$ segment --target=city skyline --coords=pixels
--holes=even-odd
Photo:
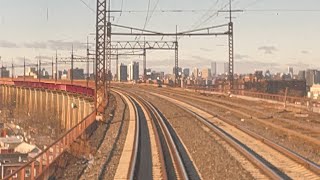
[[[307,12],[281,11],[283,9],[314,9],[319,2],[314,0],[306,2],[294,1],[262,1],[247,0],[233,2],[234,9],[248,10],[234,15],[235,31],[235,72],[242,73],[250,72],[255,69],[266,68],[272,71],[286,71],[288,66],[304,69],[311,68],[319,69],[319,56],[316,49],[319,36],[309,37],[305,34],[315,34],[320,31],[320,26],[314,22],[318,19],[320,14],[316,11]],[[55,2],[43,1],[27,2],[17,5],[17,1],[4,0],[0,10],[0,50],[2,59],[11,64],[11,60],[20,62],[24,56],[29,60],[40,55],[49,60],[57,48],[60,56],[70,56],[72,43],[77,54],[85,54],[85,47],[86,37],[94,31],[95,16],[93,12],[82,3],[76,0],[65,2],[60,0]],[[151,1],[151,8],[155,7],[155,12],[146,25],[146,29],[170,32],[176,31],[174,26],[178,25],[179,30],[187,30],[196,27],[209,16],[213,15],[216,9],[221,8],[228,1],[206,1],[195,4],[190,1],[168,3],[168,0],[157,3]],[[207,66],[213,60],[220,62],[227,62],[226,37],[208,38],[185,38],[179,40],[180,47],[179,51],[180,67],[189,67],[198,65],[202,68]],[[128,13],[129,10],[146,10],[147,8],[144,1],[140,0],[134,3],[125,1],[122,8],[125,12],[114,14],[115,18],[113,23],[127,25],[141,28],[145,25],[146,12]],[[151,51],[147,55],[148,63],[154,65],[148,67],[164,70],[174,65],[174,53]],[[203,27],[225,23],[225,14],[221,13],[216,17],[210,19],[198,27]],[[203,9],[194,13],[176,13],[173,19],[172,13],[160,13],[161,9]],[[112,9],[121,9],[121,3],[116,1],[112,3]],[[85,1],[94,10],[95,1]],[[261,9],[280,9],[276,11],[252,11]],[[157,21],[167,21],[165,25],[160,26]],[[212,13],[204,11],[209,7],[212,9]],[[93,36],[89,36],[90,42],[94,42]],[[296,24],[298,20],[303,26]],[[72,7],[72,12],[67,10]],[[138,61],[143,61],[141,56]],[[290,2],[290,8],[286,5]],[[171,40],[169,37],[164,40]]]

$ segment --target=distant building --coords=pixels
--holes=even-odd
[[[127,66],[121,63],[118,67],[118,72],[119,72],[118,76],[118,80],[121,82],[127,81]]]
[[[217,66],[216,62],[211,62],[211,74],[213,77],[216,76],[217,72]]]
[[[152,71],[151,76],[151,78],[149,79],[154,80],[161,80],[165,78],[164,72],[160,72]]]
[[[307,86],[310,87],[315,84],[319,84],[320,82],[320,71],[308,69],[305,74],[306,82],[307,82]]]
[[[83,69],[75,68],[77,69],[73,69],[73,71],[70,69],[68,71],[68,75],[67,75],[70,80],[72,75],[73,77],[73,79],[76,80],[81,80],[85,78],[84,75],[84,69]],[[72,71],[73,73],[71,74]]]
[[[38,78],[38,72],[36,67],[29,67],[27,70],[26,75],[32,77],[36,79]]]
[[[182,68],[178,67],[177,70],[179,76],[183,75],[182,74]],[[176,69],[174,66],[173,71],[173,75],[175,75]]]
[[[308,97],[312,98],[313,99],[319,99],[320,97],[320,85],[318,84],[319,85],[314,85],[310,88],[310,92],[308,93]]]
[[[205,79],[211,79],[211,70],[208,68],[206,68],[202,70],[202,78]]]
[[[45,68],[43,68],[40,73],[41,74],[41,78],[49,79],[49,75],[48,71],[45,70]]]
[[[6,69],[7,68],[2,66],[0,69],[0,77],[5,78],[11,77],[10,76],[10,71]]]
[[[198,68],[194,68],[193,70],[193,74],[192,74],[194,78],[200,77],[199,76],[199,69]]]
[[[272,78],[272,76],[269,70],[268,69],[265,73],[265,79],[267,80],[271,80]]]
[[[190,69],[189,68],[185,68],[184,70],[183,68],[183,73],[184,77],[189,77],[190,75]]]
[[[139,80],[139,63],[137,62],[131,62],[131,64],[129,64],[128,71],[128,78],[129,76],[128,80],[131,81],[135,81]]]
[[[306,71],[302,70],[304,71],[299,71],[298,76],[298,80],[306,80]]]
[[[255,71],[254,75],[256,80],[258,81],[263,79],[264,78],[263,73],[263,71],[261,70],[255,70]]]
[[[294,72],[293,71],[293,67],[288,67],[288,74],[289,74],[291,78],[293,78]]]
[[[227,62],[225,63],[224,64],[224,72],[225,74],[229,74],[229,63]]]

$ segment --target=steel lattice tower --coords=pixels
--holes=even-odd
[[[233,89],[234,77],[234,47],[233,30],[233,24],[231,21],[229,24],[229,72],[228,76],[230,83],[230,89]]]
[[[96,70],[95,68],[96,77],[95,81],[96,91],[95,103],[96,109],[102,102],[106,95],[106,64],[105,66],[106,58],[106,27],[107,23],[106,14],[107,13],[106,8],[106,0],[97,0],[96,22]]]

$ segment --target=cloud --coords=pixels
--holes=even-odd
[[[4,40],[0,40],[0,47],[7,48],[18,48],[18,45],[15,43]]]
[[[73,45],[74,50],[75,49],[85,49],[86,47],[86,45],[85,44],[80,42],[81,41],[73,41],[67,42],[59,40],[47,40],[49,41],[42,42],[38,42],[24,43],[24,47],[27,48],[42,49],[59,50],[71,50]]]
[[[28,63],[32,61],[31,59],[23,57],[17,57],[14,59],[16,63],[17,62],[19,64],[23,64],[23,63],[25,59],[26,63]]]
[[[36,56],[35,59],[37,60],[41,59],[42,60],[52,60],[52,57],[48,56]]]
[[[310,52],[306,50],[302,50],[301,53],[304,54],[309,54]]]
[[[213,50],[212,49],[204,48],[200,48],[201,51],[208,52],[212,52]]]
[[[31,43],[24,43],[24,47],[27,48],[42,49],[46,49],[47,47],[46,43],[42,42],[33,42]]]
[[[82,43],[79,41],[66,42],[59,40],[50,40],[48,41],[47,42],[48,46],[50,49],[57,50],[71,50],[72,46],[73,46],[74,49],[85,49],[86,47],[87,46],[83,43]]]
[[[250,56],[247,55],[235,54],[235,59],[241,60],[244,59],[248,59]]]
[[[275,52],[273,51],[278,51],[278,49],[274,46],[263,46],[261,47],[260,47],[257,49],[265,52],[265,54],[272,54]]]

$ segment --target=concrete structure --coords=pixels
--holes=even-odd
[[[91,100],[85,97],[74,94],[69,94],[65,92],[48,90],[34,89],[26,87],[18,87],[6,85],[0,85],[0,106],[5,106],[12,105],[16,108],[25,109],[29,113],[47,112],[48,115],[56,115],[60,125],[61,129],[68,130],[71,128],[87,116],[93,111],[92,102]],[[76,103],[76,108],[71,106]],[[1,143],[1,137],[0,140]]]
[[[6,69],[7,68],[2,66],[0,69],[0,77],[2,78],[6,78],[10,77],[10,71]]]
[[[217,73],[217,66],[216,62],[211,62],[211,73],[212,77],[215,77]]]
[[[121,63],[118,67],[118,72],[119,72],[118,76],[118,80],[121,82],[127,81],[127,66]]]
[[[128,80],[131,81],[138,81],[139,79],[139,63],[137,62],[131,62],[128,67]]]

